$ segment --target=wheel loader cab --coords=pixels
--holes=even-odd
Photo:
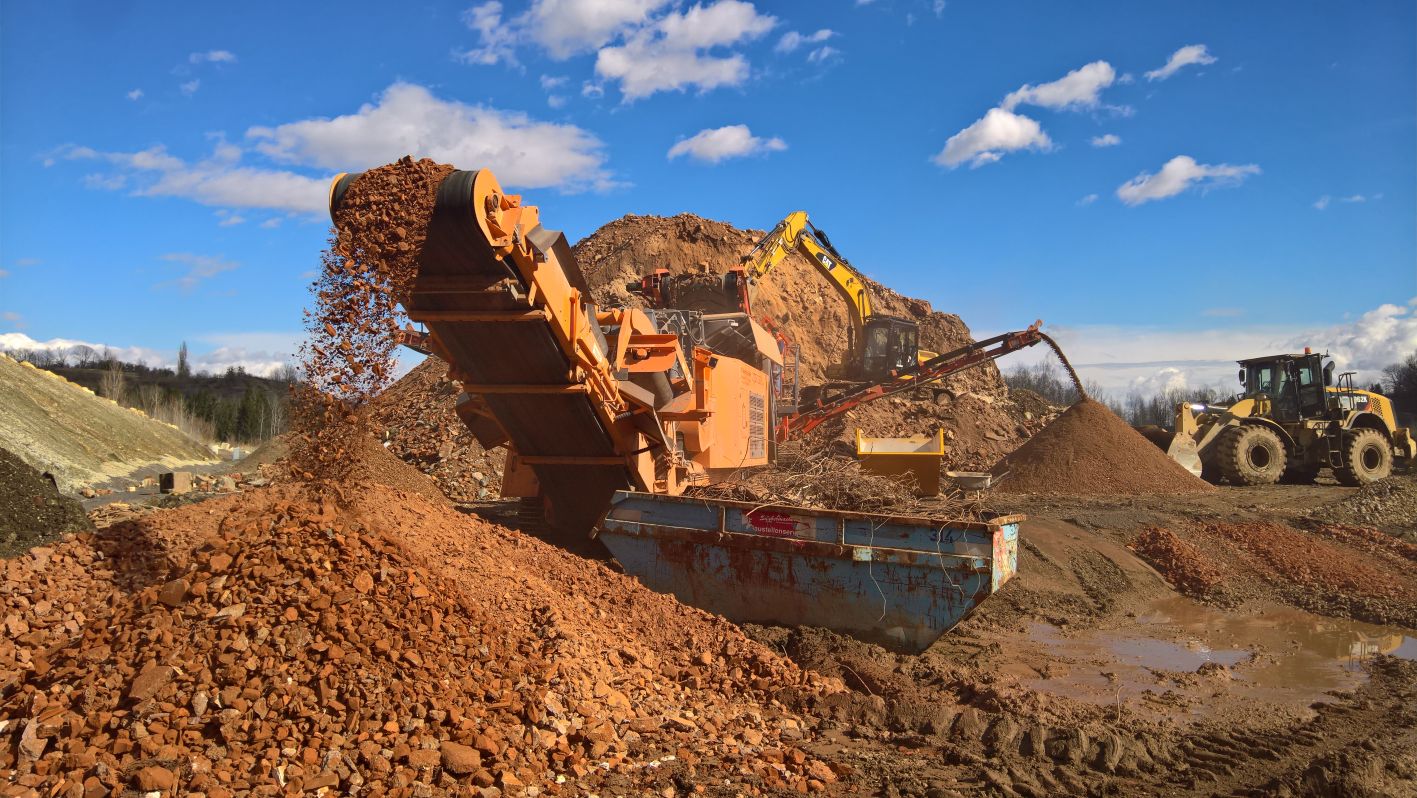
[[[886,316],[873,316],[865,321],[861,355],[858,362],[860,371],[856,378],[868,381],[874,381],[888,378],[891,374],[917,365],[918,341],[918,325],[909,320]]]
[[[1247,398],[1263,395],[1269,398],[1272,406],[1271,417],[1281,423],[1322,416],[1328,411],[1324,388],[1332,379],[1332,363],[1324,367],[1321,355],[1309,354],[1300,356],[1283,356],[1243,361],[1239,376],[1245,387],[1244,394]]]

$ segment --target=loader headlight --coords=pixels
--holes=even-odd
[[[1203,412],[1207,409],[1207,405],[1202,403],[1192,403],[1189,408],[1194,412]]]

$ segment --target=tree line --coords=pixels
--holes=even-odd
[[[64,351],[36,350],[15,350],[7,353],[13,358],[58,374],[124,406],[137,408],[150,417],[176,426],[191,437],[204,443],[258,444],[285,432],[288,426],[290,386],[298,379],[298,371],[289,364],[270,377],[260,377],[246,372],[242,366],[232,366],[219,373],[192,371],[187,346],[183,341],[175,369],[121,361],[110,351],[81,346]]]

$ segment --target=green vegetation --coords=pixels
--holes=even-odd
[[[120,362],[109,353],[90,350],[64,353],[18,350],[6,354],[57,374],[125,406],[137,408],[153,418],[172,424],[202,443],[218,442],[256,444],[283,433],[287,428],[290,385],[298,378],[294,368],[288,366],[270,378],[254,376],[237,365],[219,374],[191,372],[185,342],[179,352],[177,369],[151,367],[144,364]]]

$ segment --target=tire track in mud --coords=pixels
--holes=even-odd
[[[1042,798],[1051,795],[1153,794],[1214,795],[1241,798],[1280,795],[1327,798],[1342,795],[1417,795],[1417,664],[1380,656],[1371,663],[1372,681],[1357,693],[1336,695],[1337,703],[1317,704],[1313,719],[1267,727],[1239,727],[1210,720],[1183,731],[1127,719],[1107,721],[1103,715],[1079,724],[1045,723],[1018,712],[989,712],[974,706],[942,706],[938,702],[908,730],[899,725],[908,715],[892,710],[890,698],[861,696],[875,711],[846,707],[841,696],[833,696],[835,711],[818,714],[842,721],[846,736],[854,737],[846,760],[856,771],[855,786],[883,795],[943,797],[980,793],[1009,797]],[[871,734],[871,720],[889,718],[895,731]]]

